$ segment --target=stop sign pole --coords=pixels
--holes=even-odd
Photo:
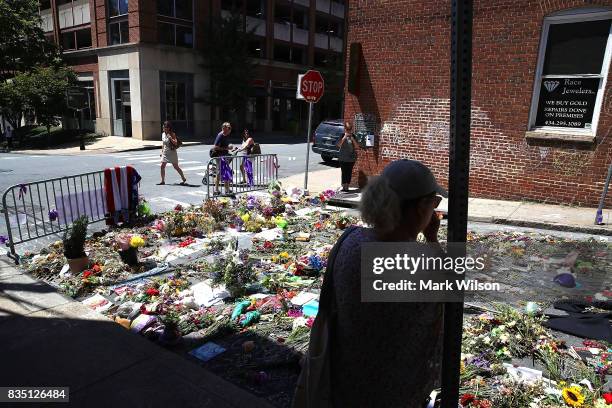
[[[298,95],[309,103],[308,127],[306,141],[306,161],[305,170],[304,191],[304,195],[308,195],[308,182],[309,162],[310,140],[312,129],[312,119],[314,103],[317,103],[323,95],[324,91],[324,80],[319,71],[309,70],[306,74],[298,76]]]

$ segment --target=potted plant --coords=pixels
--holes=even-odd
[[[119,253],[121,260],[125,263],[130,266],[135,266],[139,264],[138,257],[138,248],[144,246],[145,243],[143,238],[139,235],[119,234],[115,239],[116,242],[119,248]]]
[[[86,269],[89,263],[89,259],[84,250],[86,236],[89,221],[87,216],[81,216],[74,221],[70,229],[64,233],[63,240],[64,254],[68,262],[71,273],[79,273]]]
[[[169,346],[177,344],[180,340],[182,336],[179,327],[180,317],[177,311],[169,308],[160,318],[164,326],[163,332],[161,334],[158,339],[159,343],[163,345]]]

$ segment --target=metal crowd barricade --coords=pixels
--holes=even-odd
[[[66,231],[75,219],[82,215],[87,215],[91,224],[105,220],[107,210],[104,195],[104,171],[87,173],[15,185],[8,188],[2,196],[2,208],[6,224],[8,239],[9,255],[16,263],[20,261],[15,249],[16,245]]]
[[[233,155],[211,158],[208,163],[203,178],[202,183],[207,186],[207,197],[224,196],[261,190],[265,190],[270,183],[278,179],[278,159],[276,154],[258,154],[260,155],[238,156]],[[224,183],[220,178],[219,183],[219,188],[220,194],[215,194],[215,178],[221,170],[221,163],[222,159],[226,162],[232,173],[229,183],[231,192],[226,192]],[[250,160],[252,168],[252,183],[249,182],[245,160]]]

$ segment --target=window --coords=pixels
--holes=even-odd
[[[308,10],[306,10],[298,8],[294,8],[293,13],[293,22],[296,28],[307,30],[309,29]]]
[[[189,26],[158,22],[158,30],[159,42],[163,44],[191,48],[193,47],[193,28]]]
[[[193,20],[193,7],[192,0],[157,0],[157,10],[159,15],[177,18],[187,20]]]
[[[324,52],[319,51],[315,51],[314,56],[314,65],[317,66],[324,67],[328,65],[328,54]]]
[[[92,45],[91,29],[89,28],[84,29],[75,31],[77,48],[80,49],[86,48],[90,48]]]
[[[165,92],[166,120],[175,121],[183,121],[187,120],[186,103],[185,83],[180,82],[166,81],[165,84]]]
[[[306,48],[297,46],[291,46],[287,44],[278,43],[274,45],[274,60],[298,64],[306,64]]]
[[[275,7],[275,22],[278,23],[283,23],[290,24],[291,22],[291,10],[289,6],[286,6],[281,4],[277,4]]]
[[[305,49],[300,47],[292,47],[291,63],[292,62],[298,64],[305,64],[305,60],[306,54]]]
[[[291,47],[287,45],[281,44],[275,44],[274,47],[274,60],[285,62],[291,62]]]
[[[162,23],[158,23],[158,28],[159,42],[163,44],[171,45],[175,45],[175,36],[174,25],[170,24]]]
[[[112,19],[109,25],[110,37],[110,41],[111,45],[127,43],[129,42],[129,30],[128,21],[126,20],[115,22],[114,23]]]
[[[176,25],[176,45],[182,47],[193,48],[193,31],[192,27],[189,27],[180,25]]]
[[[317,15],[315,21],[315,29],[316,33],[323,34],[328,34],[329,30],[329,20],[326,18],[322,17],[319,15]]]
[[[541,46],[531,111],[530,128],[542,129],[548,131],[569,131],[582,133],[595,134],[610,58],[610,32],[612,20],[612,12],[595,12],[586,10],[581,14],[568,14],[549,17],[544,22]]]
[[[72,50],[90,48],[92,45],[91,33],[91,29],[88,27],[83,29],[73,31],[63,32],[61,34],[61,45],[63,50]]]
[[[109,3],[109,41],[111,45],[121,44],[129,42],[129,26],[127,17],[128,9],[128,0],[109,0],[108,5]]]
[[[252,17],[260,19],[265,19],[265,0],[246,0],[246,15]]]
[[[109,13],[110,17],[114,17],[127,14],[128,12],[128,0],[109,0]]]
[[[221,9],[224,10],[232,11],[234,10],[238,10],[242,8],[242,1],[240,0],[221,0]]]
[[[65,32],[61,34],[61,40],[62,48],[65,50],[75,50],[76,48],[75,32]]]
[[[265,43],[264,39],[263,39],[257,38],[259,39],[250,40],[248,44],[248,48],[249,56],[253,57],[254,58],[264,58],[265,56]]]

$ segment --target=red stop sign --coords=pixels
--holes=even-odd
[[[324,82],[323,78],[319,72],[314,70],[309,70],[302,78],[300,84],[300,91],[302,95],[306,101],[314,103],[318,102],[323,95],[324,91]]]

